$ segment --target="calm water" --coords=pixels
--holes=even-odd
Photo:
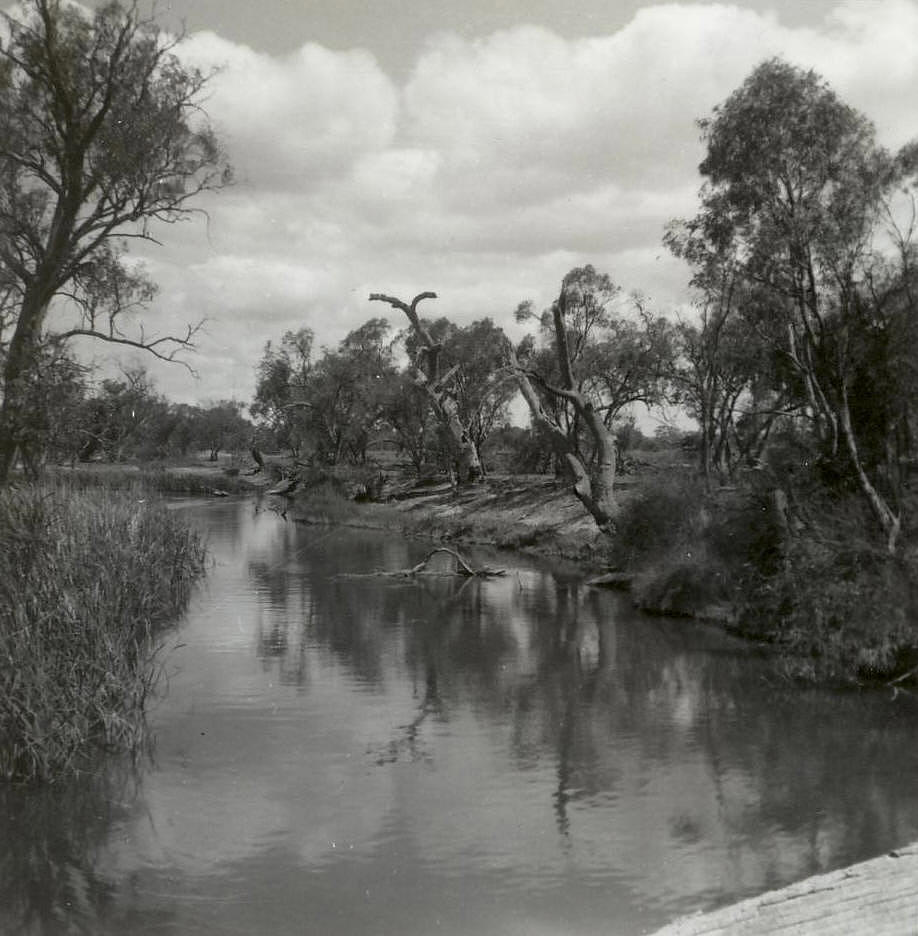
[[[867,857],[918,838],[918,711],[911,696],[803,693],[773,684],[764,661],[707,629],[637,615],[619,596],[586,588],[574,572],[514,558],[477,555],[477,561],[508,566],[507,578],[477,583],[444,577],[413,582],[341,574],[403,568],[422,559],[429,546],[385,535],[298,527],[243,501],[182,507],[208,534],[216,565],[172,642],[166,693],[151,715],[158,741],[150,763],[102,763],[94,776],[37,791],[0,789],[0,932],[122,934],[622,934],[646,933],[681,914],[712,907]]]

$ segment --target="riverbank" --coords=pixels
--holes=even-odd
[[[617,488],[621,508],[614,537],[602,536],[563,480],[547,476],[493,475],[483,484],[455,490],[438,478],[421,484],[392,470],[382,474],[378,468],[309,469],[275,456],[256,474],[241,464],[196,463],[156,468],[95,465],[61,472],[75,484],[146,485],[162,492],[221,496],[289,488],[288,495],[269,498],[272,509],[298,522],[382,529],[443,542],[481,544],[578,562],[598,586],[628,589],[635,606],[647,612],[707,621],[748,640],[773,647],[778,676],[805,683],[853,687],[888,685],[896,691],[918,684],[918,549],[905,538],[898,557],[890,557],[870,533],[871,521],[858,497],[798,486],[789,498],[766,473],[746,477],[739,485],[708,490],[675,452],[661,452],[654,460],[642,459],[639,472],[620,476]]]
[[[830,933],[834,936],[860,936],[866,932],[876,936],[913,936],[918,928],[918,890],[914,887],[918,876],[918,842],[883,856],[826,874],[811,877],[797,883],[713,912],[683,918],[658,931],[654,936],[765,936],[779,932],[788,936],[810,936],[817,933]]]
[[[204,542],[149,492],[116,491],[107,486],[84,490],[54,481],[0,491],[0,660],[0,778],[20,780],[52,780],[78,768],[91,749],[134,750],[143,742],[145,705],[158,677],[157,658],[163,629],[185,607],[194,583],[204,572]]]
[[[583,565],[597,585],[628,589],[637,608],[653,613],[704,620],[776,650],[777,673],[791,680],[848,686],[889,685],[897,691],[915,683],[918,676],[918,629],[915,610],[918,585],[914,556],[908,551],[893,559],[862,534],[869,526],[856,499],[825,504],[815,499],[795,505],[793,513],[764,485],[706,491],[690,473],[668,470],[625,479],[619,488],[620,512],[615,537],[601,536],[565,483],[542,476],[490,478],[487,483],[454,492],[447,484],[396,485],[384,493],[388,503],[356,503],[352,497],[359,483],[320,471],[304,478],[293,496],[283,500],[285,514],[301,522],[366,526],[456,543],[475,543],[571,559]]]

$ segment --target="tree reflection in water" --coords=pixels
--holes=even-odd
[[[615,836],[642,849],[638,861],[653,875],[690,873],[672,854],[683,853],[686,863],[702,843],[722,849],[723,861],[708,874],[712,900],[717,901],[719,875],[736,878],[723,892],[735,896],[835,866],[840,856],[877,854],[896,840],[918,837],[918,805],[912,792],[892,778],[918,774],[918,752],[901,748],[903,718],[914,718],[914,705],[907,700],[801,691],[776,682],[765,660],[750,660],[749,648],[688,621],[643,619],[620,597],[585,587],[575,571],[543,565],[500,580],[339,578],[340,571],[409,567],[427,547],[398,540],[346,537],[347,545],[306,551],[302,563],[252,563],[249,574],[285,607],[277,620],[259,627],[259,653],[287,681],[303,685],[312,655],[346,670],[356,682],[383,693],[407,677],[414,687],[415,717],[372,745],[368,756],[378,765],[437,760],[436,729],[460,711],[506,729],[507,753],[521,774],[550,765],[556,777],[551,806],[564,849],[578,845],[601,861]],[[628,811],[601,811],[619,798],[634,801]]]
[[[295,931],[303,919],[328,932],[429,932],[444,912],[443,932],[596,931],[598,921],[622,918],[621,932],[644,932],[680,913],[710,906],[876,854],[918,837],[918,713],[914,698],[799,691],[776,682],[765,659],[750,659],[749,648],[682,620],[655,620],[635,613],[621,596],[586,588],[577,570],[523,559],[474,556],[476,564],[509,565],[513,574],[494,580],[342,578],[339,573],[408,568],[428,552],[428,545],[386,535],[306,529],[252,512],[251,504],[218,504],[206,508],[216,562],[186,629],[169,695],[157,710],[160,763],[140,781],[116,763],[66,786],[0,789],[0,933]],[[353,901],[354,892],[378,894],[380,903]]]
[[[118,892],[125,882],[117,882],[105,872],[108,850],[114,831],[136,820],[142,805],[142,769],[125,757],[98,761],[95,770],[64,781],[27,788],[0,783],[0,816],[6,817],[2,847],[0,851],[0,931],[4,933],[95,933],[95,921],[105,918],[117,922]],[[158,911],[159,922],[167,923],[172,915],[165,908]]]

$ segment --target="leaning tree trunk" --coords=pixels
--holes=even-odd
[[[438,420],[446,431],[452,447],[457,470],[457,479],[460,484],[478,483],[483,477],[483,470],[478,452],[468,428],[462,423],[456,402],[448,390],[448,385],[455,373],[455,367],[442,376],[440,358],[441,346],[433,340],[417,313],[417,305],[424,299],[437,297],[435,292],[424,292],[419,294],[408,304],[394,297],[375,293],[369,296],[370,301],[383,301],[405,313],[415,333],[421,341],[426,359],[426,366],[418,376],[417,382],[430,401]]]
[[[564,319],[567,297],[563,288],[561,294],[552,307],[556,353],[561,375],[561,387],[552,386],[540,375],[521,366],[512,347],[508,342],[510,365],[520,390],[528,405],[533,423],[545,429],[555,451],[563,460],[572,481],[573,492],[592,516],[600,530],[606,533],[612,532],[618,509],[614,494],[617,459],[614,437],[591,401],[578,390],[573,373]],[[579,419],[588,429],[594,444],[595,458],[590,470],[586,468],[567,435],[545,412],[533,382],[537,383],[543,392],[557,399],[565,400],[572,405]]]
[[[590,409],[591,418],[586,418],[586,408],[584,404],[584,418],[597,443],[597,434],[603,440],[597,447],[597,458],[592,470],[588,471],[580,457],[575,452],[567,435],[546,413],[539,395],[532,384],[535,377],[520,365],[512,348],[509,347],[510,365],[521,393],[529,407],[532,423],[544,430],[559,461],[564,465],[572,486],[573,493],[581,502],[602,532],[611,533],[617,512],[617,505],[614,498],[615,456],[614,441],[598,415]]]
[[[892,556],[896,551],[898,538],[901,531],[901,516],[895,513],[868,477],[859,454],[850,415],[847,392],[843,385],[839,416],[840,427],[860,489],[883,532],[886,537],[887,550]]]

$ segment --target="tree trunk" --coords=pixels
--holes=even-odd
[[[851,422],[846,389],[843,386],[838,416],[841,431],[861,490],[881,528],[886,537],[887,550],[891,555],[895,554],[899,535],[901,530],[901,517],[895,514],[883,497],[871,482],[867,475],[860,458]]]
[[[26,393],[30,370],[34,367],[38,344],[38,339],[47,309],[48,302],[41,302],[34,289],[29,289],[24,296],[16,327],[11,340],[3,372],[3,399],[0,405],[0,487],[6,486],[13,469],[27,418]]]
[[[519,364],[512,347],[508,346],[511,365],[521,393],[526,401],[530,411],[532,422],[545,430],[559,461],[564,464],[572,484],[572,491],[588,511],[601,531],[610,533],[617,511],[613,493],[615,472],[615,458],[614,441],[604,426],[600,417],[590,409],[592,419],[586,420],[591,429],[598,423],[602,430],[600,434],[605,441],[597,445],[598,453],[597,463],[592,473],[588,472],[582,461],[572,449],[570,438],[547,415],[529,377]]]
[[[418,316],[417,305],[424,299],[437,297],[434,292],[424,292],[419,294],[408,304],[394,297],[374,293],[370,295],[370,301],[383,301],[405,313],[415,333],[422,343],[427,359],[425,371],[418,382],[429,398],[439,421],[446,430],[453,450],[458,484],[477,483],[483,479],[482,465],[471,435],[460,419],[456,402],[445,389],[453,372],[440,376],[440,346],[436,343]]]

